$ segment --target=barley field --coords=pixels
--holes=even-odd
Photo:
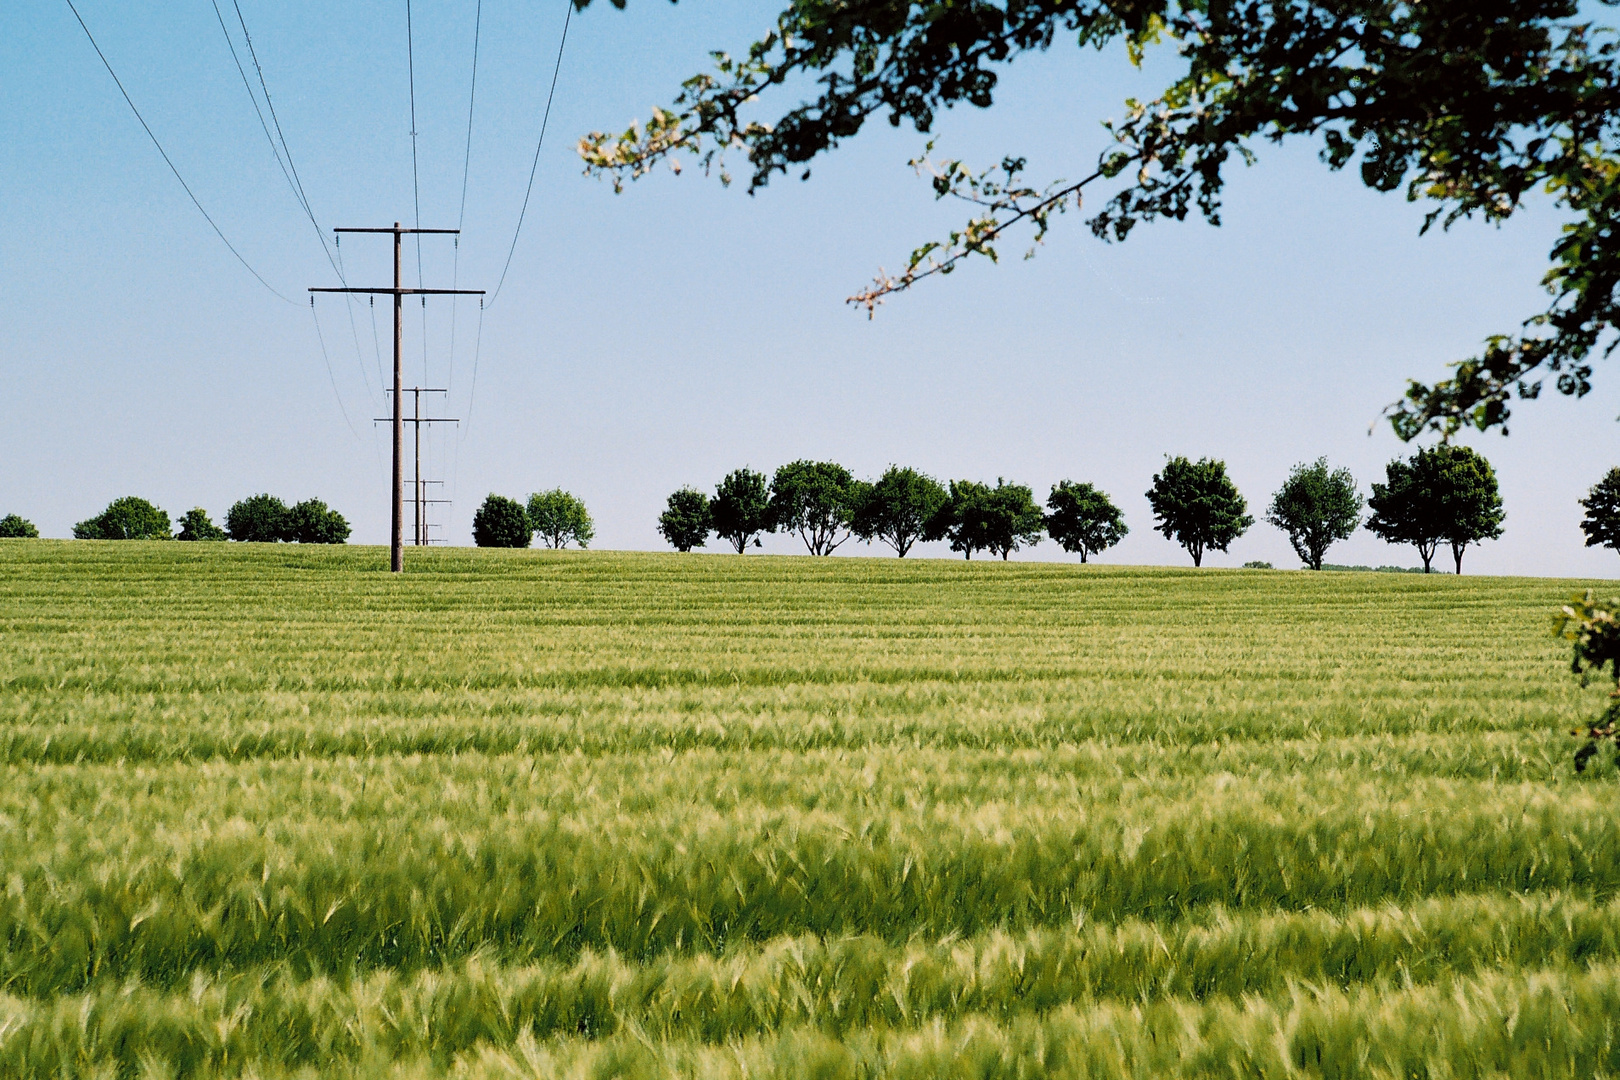
[[[1582,582],[1386,574],[1187,570],[1022,563],[462,550],[412,551],[399,578],[375,549],[209,544],[4,541],[0,547],[0,1070],[3,1078],[626,1077],[750,1078],[1620,1077],[1620,777],[1607,759],[1577,777],[1569,727],[1602,707],[1603,687],[1579,688],[1547,614]]]

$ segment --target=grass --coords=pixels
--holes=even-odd
[[[1580,582],[1345,572],[1328,575],[954,562],[441,550],[411,553],[409,574],[388,576],[375,549],[34,541],[0,545],[0,1076],[95,1077],[1375,1077],[1620,1076],[1620,786],[1609,762],[1576,776],[1569,727],[1600,708],[1602,689],[1578,687],[1546,616]]]

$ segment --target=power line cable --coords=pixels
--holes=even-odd
[[[324,233],[317,222],[309,199],[302,183],[273,103],[262,68],[239,5],[236,0],[232,0],[249,54],[255,69],[268,111],[281,147],[296,195],[316,230],[318,238],[327,257],[342,278],[341,270],[335,262]],[[217,0],[213,1],[218,12]]]
[[[504,268],[496,288],[491,295],[489,301],[490,306],[498,298],[511,264],[530,198],[556,87],[575,0],[567,0],[567,8],[553,75],[543,116],[540,133],[522,206]]]
[[[268,122],[243,65],[217,0],[210,0],[232,57],[273,154],[295,199],[314,229],[324,255],[343,285],[347,284],[341,260],[341,250],[329,246],[298,175],[291,152],[273,105],[264,74],[239,4],[231,0],[271,118]],[[345,295],[357,361],[369,398],[376,398],[364,364],[353,313],[353,297]],[[270,129],[273,121],[275,129],[274,135]]]
[[[335,381],[335,377],[324,340],[315,306],[315,299],[312,294],[310,308],[317,332],[323,358],[340,412],[351,432],[358,441],[362,441],[358,433],[347,414]]]
[[[230,252],[256,280],[275,296],[288,303],[295,303],[272,286],[253,268],[225,235],[200,202],[146,122],[71,0],[64,0],[70,9],[127,103],[163,159],[194,205]]]
[[[469,96],[467,131],[464,156],[464,171],[457,225],[458,233],[454,244],[452,288],[459,287],[459,231],[463,228],[470,171],[470,154],[473,132],[474,110],[476,95],[476,81],[481,28],[481,12],[482,0],[478,0],[475,10],[475,27]],[[450,372],[446,382],[447,387],[453,386],[458,300],[452,296],[450,336]]]
[[[421,230],[420,198],[417,138],[417,128],[414,89],[414,36],[411,0],[406,0],[408,68],[413,181],[413,197],[416,229]],[[427,382],[427,330],[424,296],[422,306],[423,381]],[[418,288],[423,287],[423,272],[421,238],[419,231],[415,236],[416,258],[418,266]]]

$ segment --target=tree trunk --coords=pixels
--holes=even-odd
[[[1087,550],[1083,545],[1079,550],[1081,557],[1082,565],[1086,564],[1087,560]]]
[[[1004,561],[1008,561],[1010,549],[1003,549],[1002,553],[1002,557]]]
[[[1463,554],[1466,547],[1466,542],[1460,545],[1454,542],[1451,544],[1453,552],[1456,570],[1456,574],[1460,577]]]
[[[1188,549],[1194,560],[1195,568],[1201,567],[1201,561],[1203,552],[1201,547],[1197,546],[1190,546]]]

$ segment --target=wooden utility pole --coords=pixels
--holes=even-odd
[[[424,506],[431,503],[449,502],[441,499],[429,500],[425,499],[425,485],[429,483],[441,483],[441,481],[425,481],[421,474],[421,428],[423,424],[444,423],[459,423],[459,418],[437,417],[422,417],[420,406],[420,394],[424,392],[430,393],[447,394],[448,390],[444,388],[428,388],[419,386],[402,388],[404,392],[412,392],[414,401],[413,416],[403,418],[403,423],[414,424],[415,463],[413,510],[413,545],[422,547],[428,543]],[[391,418],[374,418],[374,422],[388,422]]]
[[[392,483],[391,571],[397,573],[403,571],[403,469],[402,452],[404,418],[402,404],[402,299],[407,295],[484,295],[484,290],[403,288],[401,282],[401,237],[408,234],[458,234],[460,230],[403,228],[397,221],[392,228],[336,228],[335,233],[385,233],[393,235],[394,283],[392,288],[372,287],[311,288],[309,292],[382,294],[394,297],[393,406],[391,419],[393,436]]]

